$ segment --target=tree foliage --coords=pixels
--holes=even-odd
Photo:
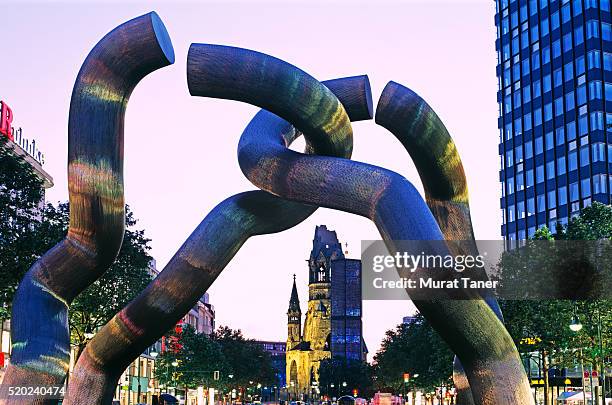
[[[18,284],[32,264],[40,256],[41,244],[37,230],[40,223],[38,208],[42,201],[43,196],[42,187],[43,183],[34,172],[32,168],[13,152],[4,137],[0,137],[0,269],[0,303],[0,321],[10,317],[11,303]]]
[[[447,345],[421,314],[417,314],[413,323],[398,325],[395,330],[388,330],[380,348],[374,357],[377,388],[394,392],[403,392],[414,387],[428,390],[442,385],[446,385],[450,382],[452,375],[453,354]],[[411,377],[407,386],[403,379],[403,373],[409,373]]]
[[[500,302],[508,330],[522,353],[536,352],[545,353],[549,359],[551,367],[564,367],[573,365],[580,360],[578,348],[582,348],[583,360],[598,369],[602,359],[612,357],[612,301],[608,299],[576,300],[506,300]],[[558,226],[554,234],[545,227],[538,230],[533,238],[537,241],[600,241],[605,252],[609,247],[608,241],[612,238],[612,207],[595,202],[591,206],[584,208],[579,215],[571,219],[566,226]],[[508,271],[518,277],[526,276],[525,272],[538,272],[542,268],[532,264],[518,269],[516,260],[502,261],[502,271]],[[605,253],[594,260],[596,269],[605,277],[610,277],[609,255]],[[560,260],[558,254],[547,257],[542,251],[538,251],[539,256],[534,259],[534,263],[549,261]],[[569,325],[575,316],[584,327],[577,333],[570,330]],[[571,275],[568,278],[554,281],[560,283],[571,284]],[[603,290],[609,294],[610,286],[603,285]]]
[[[168,385],[176,385],[192,388],[199,386],[212,387],[225,391],[233,389],[243,390],[249,387],[254,388],[257,384],[266,385],[273,384],[275,374],[269,354],[251,340],[245,339],[240,330],[233,330],[227,327],[219,327],[212,336],[200,335],[189,325],[185,325],[168,334],[165,338],[169,342],[167,350],[160,355],[157,360],[155,373],[161,384]],[[219,372],[219,380],[213,380],[215,370]]]
[[[342,358],[329,358],[321,360],[319,371],[319,385],[321,394],[337,398],[343,395],[352,395],[355,388],[359,397],[370,398],[373,393],[373,368],[366,362]]]

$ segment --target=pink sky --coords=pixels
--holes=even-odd
[[[125,137],[125,196],[152,242],[152,253],[161,269],[199,222],[219,202],[232,194],[255,188],[242,176],[235,156],[239,135],[258,108],[236,102],[190,97],[187,91],[185,69],[187,50],[192,41],[246,47],[270,54],[296,65],[320,80],[367,73],[370,77],[375,105],[384,85],[391,79],[416,90],[435,109],[456,141],[468,178],[473,220],[477,239],[499,239],[501,219],[499,207],[497,106],[496,102],[494,2],[490,0],[404,1],[249,1],[180,3],[168,2],[15,2],[0,0],[2,62],[0,66],[0,98],[13,108],[15,125],[23,127],[25,137],[35,137],[46,156],[45,170],[53,176],[56,185],[46,195],[49,202],[67,201],[67,127],[70,96],[78,68],[93,45],[114,26],[151,10],[157,11],[167,28],[175,47],[176,63],[146,77],[133,92],[127,111]],[[302,309],[307,305],[307,260],[315,225],[328,224],[349,247],[350,257],[359,257],[360,241],[380,238],[374,224],[363,218],[322,208],[302,224],[284,233],[252,238],[244,246],[209,291],[217,312],[217,324],[240,328],[249,338],[286,340],[286,315],[293,273],[297,273]],[[420,188],[420,181],[406,152],[390,133],[369,121],[354,124],[354,159],[380,165],[405,175]],[[414,309],[409,302],[365,301],[364,306],[364,334],[371,353],[376,351],[386,330],[395,326]]]

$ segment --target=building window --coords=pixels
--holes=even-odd
[[[523,119],[524,123],[524,131],[528,131],[532,129],[531,118],[531,113],[526,113],[528,114],[525,114]]]
[[[589,147],[588,145],[584,145],[580,147],[580,166],[583,167],[589,165],[590,161],[589,160]]]
[[[593,194],[603,194],[607,193],[607,183],[606,178],[608,177],[604,174],[598,174],[593,177]]]
[[[552,120],[553,116],[553,112],[552,103],[548,103],[544,105],[544,121],[546,122]]]
[[[606,145],[602,142],[596,142],[591,145],[592,151],[592,161],[593,163],[600,162],[605,162],[605,147]]]
[[[612,53],[604,53],[604,69],[607,71],[612,71]]]
[[[567,137],[568,141],[574,140],[576,137],[576,126],[575,121],[571,121],[566,124],[566,129]]]
[[[582,106],[580,105],[586,104],[587,100],[586,89],[586,85],[584,84],[577,88],[576,93],[578,106]]]
[[[561,47],[560,40],[557,40],[552,43],[552,58],[555,59],[561,56]]]
[[[556,145],[559,146],[563,145],[565,141],[564,131],[564,127],[560,127],[555,130],[556,132]]]
[[[522,122],[520,118],[518,118],[514,120],[514,136],[518,136],[522,134]]]
[[[534,184],[534,176],[533,169],[528,169],[526,172],[526,187],[532,187]]]
[[[567,204],[567,188],[566,186],[562,186],[558,188],[558,198],[559,206],[561,206]]]
[[[588,20],[586,24],[586,32],[587,30],[586,39],[588,40],[592,38],[599,38],[599,22],[596,20]]]
[[[589,100],[600,99],[602,99],[602,82],[600,81],[592,81],[588,83],[589,91]]]
[[[575,59],[576,67],[576,75],[581,75],[585,73],[585,60],[584,56],[579,56]]]
[[[521,48],[524,49],[528,48],[529,46],[529,31],[526,30],[521,33]],[[529,73],[529,69],[527,69],[526,74],[524,70],[523,75],[525,75]],[[526,59],[527,64],[529,63],[529,59]]]
[[[559,97],[555,99],[555,116],[559,116],[563,114],[564,111],[563,106],[563,97]]]
[[[599,68],[601,67],[600,62],[600,51],[598,50],[592,50],[587,53],[587,63],[588,69],[594,69]]]
[[[548,132],[545,134],[546,144],[546,150],[552,150],[554,147],[554,143],[553,134],[552,132]]]
[[[574,93],[572,90],[565,95],[565,111],[570,111],[574,109],[575,108],[574,97]]]
[[[583,43],[584,42],[583,27],[584,26],[580,25],[574,31],[574,42],[576,46],[577,46]]]
[[[588,116],[586,114],[579,116],[578,123],[579,135],[581,136],[586,135],[588,132]]]
[[[546,64],[550,63],[550,49],[547,45],[546,47],[542,48],[542,65],[546,65]]]
[[[535,99],[541,96],[541,87],[540,80],[535,80],[537,81],[534,81],[532,86],[533,88],[533,98]]]
[[[573,15],[574,17],[577,16],[582,13],[582,7],[581,0],[574,0],[573,5]]]
[[[543,86],[543,93],[545,93],[545,94],[551,91],[552,87],[551,82],[551,78],[550,74],[544,75],[542,80]]]
[[[564,68],[565,82],[572,81],[573,79],[573,65],[571,62],[566,64],[565,63]]]
[[[571,18],[571,15],[570,4],[565,4],[561,9],[562,22],[563,24],[569,22]]]
[[[545,197],[542,193],[541,195],[537,195],[537,213],[544,212],[546,208],[545,203]]]
[[[559,28],[560,23],[559,18],[559,12],[557,11],[551,14],[551,31],[553,31]]]
[[[570,195],[570,201],[572,202],[577,201],[579,200],[578,187],[578,183],[576,182],[572,183],[571,183],[569,187]]]
[[[548,208],[550,209],[556,207],[556,191],[554,190],[550,190],[552,191],[548,191]]]
[[[528,141],[524,143],[525,153],[525,159],[529,159],[533,157],[532,145],[532,141]]]
[[[591,196],[590,179],[591,178],[581,179],[581,198],[586,198]]]
[[[536,108],[534,111],[534,126],[537,126],[535,127],[542,125],[542,111],[540,108]]]
[[[568,157],[569,168],[568,169],[570,172],[574,170],[577,170],[578,166],[577,158],[577,154],[576,150],[574,150],[569,152]]]
[[[531,98],[530,90],[531,90],[529,85],[526,85],[523,89],[523,102],[526,103],[530,102]]]
[[[543,153],[543,140],[542,136],[539,136],[535,138],[535,154],[537,155]]]
[[[590,114],[591,126],[591,130],[595,131],[596,130],[604,130],[604,119],[603,112],[599,111],[595,111],[597,112],[593,112]]]
[[[518,91],[514,93],[514,98],[513,96],[514,102],[514,109],[516,109],[520,107],[521,105],[521,93],[522,92]]]
[[[515,220],[515,218],[514,205],[510,205],[508,208],[508,222],[514,222]]]
[[[544,166],[542,165],[540,165],[536,167],[536,184],[542,183],[544,180]]]
[[[522,162],[523,160],[523,155],[522,148],[521,146],[517,146],[515,149],[515,162],[518,163]]]
[[[553,81],[554,87],[558,87],[562,85],[563,84],[562,73],[562,69],[560,68],[558,69],[556,69],[553,73]]]
[[[534,215],[535,213],[535,203],[534,198],[528,198],[527,201],[527,215]]]
[[[566,164],[565,160],[565,156],[561,156],[557,158],[557,175],[560,176],[566,173],[566,168],[565,164]]]
[[[553,179],[555,176],[555,163],[554,161],[550,161],[546,163],[546,174],[547,180]]]
[[[525,206],[524,202],[518,202],[517,205],[517,217],[518,219],[522,219],[525,218]]]
[[[605,41],[612,41],[612,25],[607,23],[602,23],[602,39]]]
[[[572,48],[572,35],[571,30],[570,32],[564,35],[563,38],[563,52],[567,52],[571,50]]]

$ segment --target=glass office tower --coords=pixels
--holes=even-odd
[[[502,235],[507,240],[521,240],[533,235],[536,230],[545,225],[554,231],[557,223],[566,224],[570,218],[594,201],[609,204],[612,186],[612,26],[611,0],[496,0],[497,62],[500,143],[502,195],[501,204],[503,215]]]

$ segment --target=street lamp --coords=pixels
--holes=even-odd
[[[579,348],[581,368],[581,377],[583,397],[583,403],[586,404],[586,391],[584,381],[584,361],[582,351],[582,346],[579,342]],[[583,326],[578,317],[575,313],[572,318],[569,326],[570,330],[576,333],[580,331]]]
[[[583,327],[577,315],[574,315],[571,320],[569,327],[573,332],[579,332]]]

